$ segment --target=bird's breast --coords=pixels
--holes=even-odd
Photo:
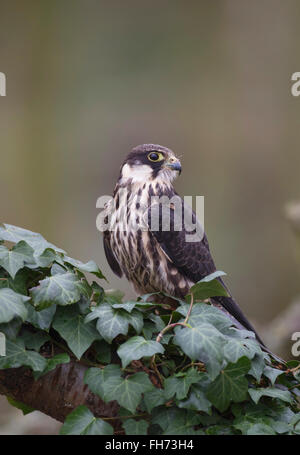
[[[181,297],[187,293],[191,283],[180,273],[163,251],[156,239],[148,227],[148,221],[147,214],[151,197],[154,193],[153,188],[149,188],[149,184],[144,184],[135,191],[117,191],[114,196],[114,208],[111,217],[111,246],[123,272],[127,278],[133,285],[136,291],[141,294],[161,291],[171,295],[175,295]]]

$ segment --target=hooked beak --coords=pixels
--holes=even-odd
[[[180,176],[181,173],[181,169],[182,170],[180,161],[176,158],[170,158],[165,164],[165,166],[175,171],[178,171]]]

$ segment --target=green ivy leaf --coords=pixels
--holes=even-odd
[[[39,309],[44,309],[54,304],[65,306],[75,303],[79,301],[82,293],[86,294],[86,290],[82,281],[73,273],[67,272],[65,273],[55,274],[40,281],[38,286],[30,289],[30,293],[32,297],[34,306]]]
[[[258,344],[255,340],[238,338],[230,338],[224,347],[224,353],[226,360],[232,363],[236,363],[240,358],[244,356],[251,359],[258,353],[262,353],[260,348]]]
[[[85,374],[84,378],[84,382],[88,385],[91,391],[95,394],[99,395],[102,400],[104,400],[104,386],[105,382],[110,380],[113,377],[120,378],[121,372],[119,365],[111,364],[102,369],[94,367],[88,369]]]
[[[9,241],[15,243],[17,243],[22,240],[26,242],[34,250],[36,255],[42,254],[45,249],[49,248],[53,249],[58,252],[65,253],[63,250],[50,243],[46,241],[42,235],[25,229],[8,224],[0,224],[0,240]]]
[[[97,328],[101,336],[110,344],[116,336],[120,334],[126,335],[128,331],[129,322],[128,313],[124,310],[119,310],[113,309],[108,303],[104,303],[92,309],[91,313],[88,314],[85,319],[85,322],[88,322],[94,319],[98,318],[97,324]]]
[[[113,435],[113,427],[103,420],[99,418],[96,418],[86,406],[80,405],[73,411],[68,415],[60,431],[60,435]]]
[[[53,264],[54,260],[55,261],[63,262],[60,256],[51,248],[47,248],[40,254],[34,254],[35,265],[29,266],[33,268],[37,267],[46,268]]]
[[[278,399],[288,403],[292,403],[293,402],[293,398],[291,393],[287,390],[283,390],[276,387],[270,387],[266,388],[249,389],[249,393],[253,401],[257,404],[262,396],[265,396]]]
[[[56,305],[52,305],[52,306],[40,311],[36,311],[35,309],[30,303],[26,302],[25,305],[28,312],[27,316],[26,321],[33,325],[35,327],[39,329],[48,331],[50,327],[56,311]]]
[[[58,365],[70,362],[70,358],[68,354],[64,353],[63,353],[55,355],[51,358],[47,359],[47,362],[43,371],[41,372],[34,372],[33,375],[35,379],[36,380],[40,378],[42,376],[56,368]]]
[[[17,337],[22,325],[22,320],[18,317],[16,317],[9,322],[7,323],[1,323],[0,326],[0,333],[4,333],[7,339],[13,340]]]
[[[8,396],[6,397],[9,404],[18,409],[21,410],[24,416],[34,411],[34,409],[27,405],[16,400]]]
[[[33,250],[25,241],[21,241],[10,250],[4,246],[0,244],[0,264],[10,275],[14,279],[17,272],[21,269],[28,264],[32,264],[35,262],[33,258]]]
[[[271,382],[272,385],[274,385],[278,376],[279,376],[285,373],[283,371],[279,369],[270,367],[271,366],[266,365],[264,368],[263,373],[264,376],[268,378]]]
[[[150,357],[157,353],[163,354],[164,350],[163,346],[159,343],[155,341],[147,340],[140,336],[134,336],[124,343],[118,348],[117,353],[121,359],[123,368],[124,368],[133,360],[137,360],[143,357]]]
[[[123,427],[126,435],[147,435],[147,430],[149,425],[147,421],[141,419],[141,420],[128,419],[123,423]]]
[[[154,388],[154,389],[149,391],[144,394],[144,401],[148,412],[151,413],[152,409],[165,403],[166,401],[165,395],[165,391],[163,389]]]
[[[38,353],[34,351],[29,351],[25,349],[25,345],[23,340],[19,339],[13,341],[8,339],[6,341],[6,357],[0,357],[0,369],[13,368],[17,368],[21,366],[26,366],[30,367],[33,371],[43,371],[46,365],[46,359]]]
[[[70,264],[82,272],[88,272],[93,274],[99,278],[101,279],[105,279],[107,281],[105,277],[102,273],[97,264],[92,260],[91,260],[86,263],[84,263],[78,260],[76,260],[67,256],[64,257],[64,262]]]
[[[112,307],[117,309],[122,308],[128,312],[131,313],[132,311],[135,307],[142,308],[150,308],[158,304],[148,303],[150,302],[136,301],[126,301],[128,302],[120,303],[116,303],[112,304]]]
[[[154,416],[152,423],[158,423],[163,430],[163,435],[192,435],[197,434],[193,427],[199,423],[200,416],[195,412],[177,408],[173,407],[174,408],[156,408]]]
[[[207,323],[212,325],[216,328],[223,334],[224,330],[232,326],[232,322],[230,318],[223,312],[213,306],[205,304],[206,303],[195,303],[188,321],[192,327],[196,327],[202,324]],[[184,305],[175,310],[185,317],[189,308],[189,305]]]
[[[115,376],[110,376],[108,381],[103,383],[104,393],[104,398],[106,402],[110,401],[117,400],[120,405],[125,408],[134,413],[137,407],[141,400],[142,393],[146,392],[154,387],[150,381],[148,377],[144,372],[140,372],[132,375],[126,378],[119,377]]]
[[[43,346],[48,340],[49,342],[50,338],[48,334],[44,332],[40,331],[36,332],[33,332],[25,328],[26,329],[23,329],[21,334],[19,338],[23,340],[26,348],[28,349],[32,349],[36,351],[39,351],[42,345]]]
[[[191,387],[190,393],[188,398],[179,402],[178,405],[179,408],[183,408],[194,411],[199,411],[204,412],[208,414],[211,414],[211,405],[210,401],[206,398],[205,393],[205,389],[203,390],[200,384],[193,384]]]
[[[99,340],[94,343],[94,348],[96,352],[96,356],[97,360],[101,363],[110,363],[111,361],[111,347],[106,341],[102,340]]]
[[[28,301],[30,298],[23,295],[19,294],[8,288],[2,288],[0,291],[0,323],[6,323],[11,321],[15,317],[20,317],[24,321],[27,316],[27,311],[24,302]]]
[[[247,398],[248,382],[245,376],[248,372],[251,364],[248,358],[243,357],[235,364],[228,364],[226,368],[223,369],[219,375],[208,387],[206,396],[217,409],[222,412],[227,409],[231,401],[236,402],[241,402]]]
[[[67,343],[69,347],[78,359],[80,359],[85,351],[89,348],[94,341],[99,338],[99,335],[93,324],[88,324],[84,322],[84,316],[80,314],[75,306],[68,307],[60,307],[57,311],[53,323],[53,327]]]
[[[271,426],[267,425],[263,423],[256,423],[250,427],[246,434],[249,435],[275,435],[276,433]]]
[[[178,375],[171,376],[164,381],[165,396],[167,400],[171,399],[175,394],[177,398],[179,400],[185,399],[187,395],[191,385],[198,382],[200,378],[199,374],[195,368],[190,368],[186,373]]]
[[[260,381],[263,371],[265,367],[265,361],[263,356],[261,355],[256,354],[252,360],[251,363],[251,367],[249,371],[249,375],[253,376],[256,380],[258,382]]]
[[[218,374],[220,372],[224,356],[223,355],[224,336],[212,325],[207,323],[203,323],[197,327],[185,328],[177,327],[175,331],[176,333],[174,341],[178,344],[186,355],[193,360],[198,360],[203,361],[206,365],[208,373],[211,379],[214,379]]]
[[[211,297],[222,296],[229,296],[227,291],[217,278],[218,277],[226,274],[220,271],[218,271],[207,276],[201,280],[191,287],[190,291],[193,295],[195,300],[203,300],[207,299]]]

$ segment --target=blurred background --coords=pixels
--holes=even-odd
[[[300,199],[299,171],[300,167],[299,138],[300,99],[291,96],[291,74],[299,70],[300,4],[299,0],[235,0],[161,1],[47,0],[0,2],[0,69],[7,77],[7,97],[0,97],[0,146],[1,154],[0,177],[0,221],[40,232],[50,241],[66,250],[70,255],[82,260],[95,259],[110,282],[109,287],[123,289],[129,297],[134,295],[125,279],[121,280],[113,275],[105,260],[100,233],[96,229],[96,200],[100,195],[111,194],[122,162],[130,149],[137,144],[151,142],[168,146],[182,157],[183,171],[175,186],[180,195],[205,195],[205,226],[217,267],[227,272],[227,281],[234,296],[272,348],[290,357],[290,333],[300,328],[299,279],[299,212],[286,205]],[[0,434],[41,433],[56,433],[60,425],[36,412],[23,418],[21,412],[10,407],[3,396],[0,400]],[[285,321],[292,305],[294,313],[291,319],[296,327],[286,329]]]

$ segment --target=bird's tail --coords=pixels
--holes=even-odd
[[[222,306],[222,309],[225,310],[228,315],[234,322],[237,327],[242,329],[243,328],[250,331],[254,332],[255,336],[261,347],[263,351],[267,352],[269,354],[278,362],[282,364],[286,364],[286,362],[278,356],[271,351],[267,347],[252,325],[245,316],[238,305],[232,297],[215,297],[212,299],[212,303],[218,306]]]

